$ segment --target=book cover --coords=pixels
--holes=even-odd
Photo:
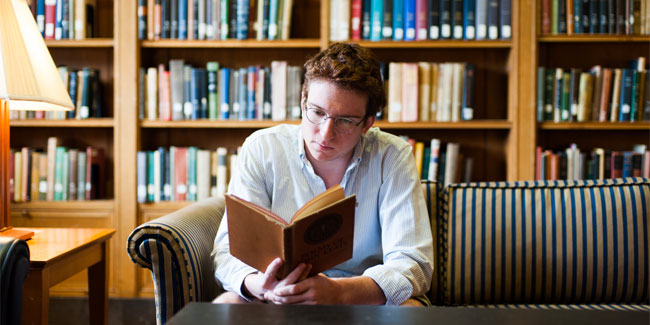
[[[296,212],[289,222],[266,209],[230,194],[226,194],[226,208],[228,212],[228,226],[231,254],[245,263],[263,272],[270,262],[278,256],[285,262],[277,273],[280,278],[284,278],[299,264],[304,262],[312,265],[310,275],[314,275],[333,267],[351,258],[353,249],[354,220],[356,199],[354,195],[346,197],[342,188],[337,185],[320,194],[308,202]]]

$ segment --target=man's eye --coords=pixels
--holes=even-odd
[[[314,109],[313,112],[316,116],[321,117],[327,116],[325,115],[327,114],[323,111]]]
[[[340,124],[346,126],[355,124],[353,123],[355,122],[349,119],[343,118],[339,118],[339,122]]]

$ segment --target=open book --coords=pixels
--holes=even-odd
[[[230,194],[225,194],[230,246],[230,253],[245,263],[263,272],[276,257],[280,257],[284,262],[278,273],[279,278],[283,278],[302,262],[312,265],[310,276],[326,270],[352,258],[355,208],[356,203],[355,194],[345,198],[344,190],[337,184],[310,200],[294,214],[289,223],[269,210]]]

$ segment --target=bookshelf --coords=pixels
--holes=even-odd
[[[534,77],[521,79],[520,96],[520,104],[524,109],[519,125],[520,137],[519,151],[521,175],[522,179],[534,179],[536,163],[535,150],[537,146],[555,151],[567,148],[574,142],[582,151],[590,151],[595,148],[601,148],[619,151],[631,151],[634,144],[650,145],[650,121],[622,122],[600,122],[596,121],[574,122],[555,122],[549,121],[537,122],[535,114],[536,110],[536,95],[537,66],[568,69],[575,68],[585,71],[598,64],[604,68],[628,68],[631,61],[639,57],[650,58],[650,36],[641,29],[640,34],[624,35],[620,34],[580,33],[570,34],[543,34],[542,29],[542,7],[538,0],[535,12],[531,11],[524,14],[531,23],[522,27],[521,33],[525,33],[520,43],[524,55],[534,59],[522,62],[520,68],[524,73]],[[522,14],[518,20],[525,19]]]
[[[220,146],[235,148],[253,131],[279,124],[273,121],[174,121],[142,120],[138,118],[138,76],[140,67],[153,67],[178,58],[197,66],[213,60],[230,67],[243,67],[253,64],[270,65],[271,60],[284,60],[294,65],[301,65],[307,57],[329,46],[329,1],[321,0],[294,1],[291,38],[287,40],[266,41],[248,40],[138,40],[136,0],[98,0],[98,39],[46,41],[56,63],[75,67],[92,66],[99,69],[104,87],[105,118],[82,120],[48,121],[16,120],[11,123],[12,147],[27,146],[43,147],[48,136],[58,136],[71,143],[87,143],[105,148],[110,180],[107,191],[110,199],[85,202],[36,202],[11,204],[12,222],[17,226],[108,227],[118,229],[111,246],[110,295],[118,297],[153,297],[153,290],[149,271],[135,267],[125,253],[124,244],[132,230],[138,225],[186,206],[192,202],[168,202],[141,204],[137,202],[137,150],[152,150],[160,146],[195,146],[212,150]],[[556,142],[564,144],[569,139],[587,147],[598,145],[628,146],[634,143],[648,143],[649,122],[621,123],[536,123],[536,74],[539,63],[585,68],[595,64],[619,66],[629,59],[649,53],[650,36],[570,35],[543,36],[539,34],[539,8],[524,5],[512,0],[512,38],[508,40],[447,40],[400,42],[388,41],[358,41],[361,45],[371,48],[381,61],[418,62],[470,62],[477,66],[475,118],[471,121],[394,123],[379,120],[375,125],[394,134],[406,135],[425,142],[436,136],[443,142],[454,141],[460,144],[462,153],[475,159],[474,176],[477,181],[529,180],[535,177],[535,147]],[[56,287],[53,294],[83,296],[86,278],[81,275]]]

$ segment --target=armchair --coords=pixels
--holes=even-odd
[[[0,236],[0,324],[20,324],[22,314],[23,284],[29,270],[29,263],[30,255],[29,248],[24,240],[8,237],[4,237]]]

